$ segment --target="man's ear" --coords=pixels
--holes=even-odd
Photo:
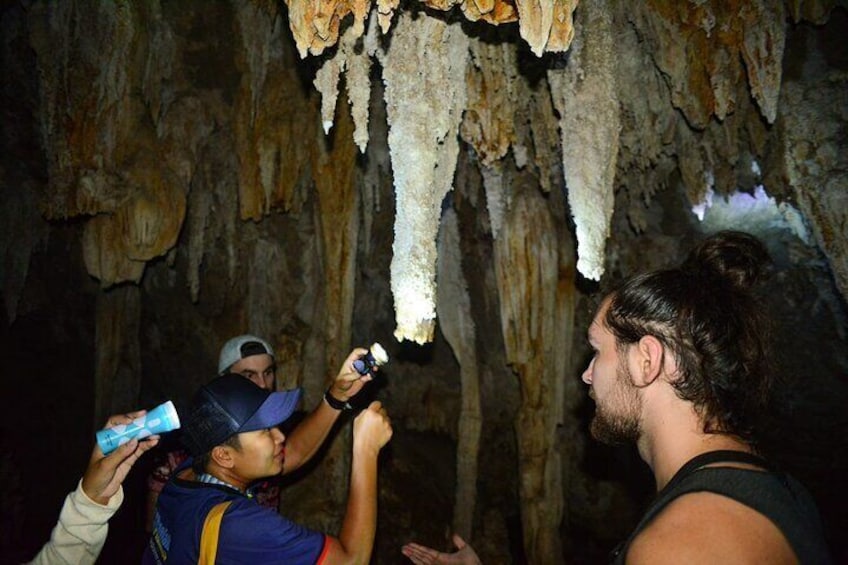
[[[218,445],[211,450],[211,459],[218,465],[224,468],[232,468],[234,464],[230,446]]]
[[[634,371],[632,371],[632,376],[639,386],[645,386],[650,384],[659,377],[663,370],[664,362],[664,347],[661,341],[653,335],[646,335],[639,339],[636,349],[636,366]]]

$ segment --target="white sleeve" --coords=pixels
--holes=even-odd
[[[108,531],[108,521],[122,504],[124,496],[122,487],[110,498],[106,506],[94,502],[83,491],[80,480],[75,491],[67,495],[57,523],[52,532],[50,539],[30,563],[32,565],[70,564],[77,565],[94,564],[104,545]]]

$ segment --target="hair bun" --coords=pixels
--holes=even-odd
[[[747,290],[764,277],[772,261],[767,249],[759,239],[747,233],[735,231],[721,231],[710,236],[693,249],[682,266],[684,270],[705,276],[718,277],[726,281],[738,289]]]

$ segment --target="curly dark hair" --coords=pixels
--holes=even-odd
[[[704,433],[729,433],[753,443],[756,421],[765,405],[773,381],[769,365],[767,320],[752,290],[770,269],[771,259],[764,245],[754,236],[742,232],[724,231],[710,236],[693,249],[679,268],[650,272],[630,278],[611,294],[611,302],[604,321],[616,337],[620,349],[637,342],[645,335],[656,336],[675,357],[678,369],[673,385],[679,398],[692,403],[704,423]]]

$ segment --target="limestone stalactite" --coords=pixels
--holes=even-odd
[[[746,23],[742,35],[741,54],[745,64],[752,97],[756,100],[763,115],[769,123],[773,123],[776,118],[782,75],[782,69],[785,41],[786,16],[783,3],[768,2],[763,4],[752,3],[744,8],[742,12],[751,12],[742,18]]]
[[[667,112],[661,118],[664,133],[679,129],[680,162],[689,164],[683,174],[689,199],[696,205],[715,184],[722,191],[733,175],[724,165],[723,156],[700,155],[701,149],[687,140],[700,138],[698,132],[711,127],[711,119],[730,120],[749,95],[767,122],[775,121],[781,80],[786,14],[783,9],[772,10],[760,0],[728,15],[711,4],[673,6],[654,2],[623,10],[617,2],[581,5],[579,12],[584,32],[565,67],[549,70],[548,77],[559,113],[563,170],[578,231],[579,269],[587,278],[598,279],[602,275],[604,243],[609,233],[621,121],[617,107],[621,104],[638,105],[616,99],[617,62],[634,56],[617,48],[620,41],[612,36],[613,16],[628,20],[639,37],[636,52],[647,47],[668,86],[671,102],[686,116],[686,124],[676,124]],[[493,163],[503,158],[508,147],[513,146],[517,165],[524,166],[520,131],[525,125],[513,122],[515,100],[521,97],[514,50],[506,46],[473,41],[473,64],[467,76],[468,103],[464,110],[462,137],[475,148],[485,168],[493,171]],[[571,49],[574,33],[572,18],[578,3],[564,0],[548,3],[527,0],[516,2],[512,11],[499,2],[424,1],[429,8],[446,11],[461,6],[466,18],[497,23],[518,22],[520,33],[535,54]],[[318,52],[302,46],[320,40],[320,50],[339,41],[336,27],[323,25],[330,13],[343,18],[349,8],[341,2],[330,2],[312,16],[302,16],[303,6],[297,7],[290,23],[297,37],[312,37],[299,43],[301,55]],[[326,61],[325,96],[325,125],[330,123],[338,74],[342,72],[353,40],[363,34],[362,6],[358,6],[353,26],[349,26],[333,59]],[[642,174],[656,181],[633,187],[632,202],[649,197],[668,172],[668,168],[654,169],[643,162],[638,164]],[[377,11],[384,34],[398,6],[394,3],[379,4]],[[645,223],[641,209],[636,205],[627,207],[632,226],[638,229]],[[657,150],[634,149],[653,162],[664,159]],[[745,77],[751,94],[736,87]],[[549,176],[541,175],[542,187],[550,188]],[[361,48],[356,61],[368,61]],[[356,142],[363,148],[361,127]],[[587,151],[593,155],[590,165],[586,158]],[[818,14],[826,10],[804,9]],[[541,161],[547,153],[536,152]],[[791,13],[800,15],[797,5]],[[552,168],[540,162],[542,170]]]
[[[350,27],[344,32],[335,55],[326,59],[316,73],[314,83],[316,88],[322,95],[321,113],[324,132],[328,133],[334,122],[337,107],[338,85],[341,73],[346,73],[346,88],[355,127],[353,138],[362,153],[366,150],[368,139],[368,127],[370,96],[370,80],[371,58],[376,49],[376,28],[372,17],[370,24],[368,35],[365,39],[363,48],[356,47],[359,39],[354,27]]]
[[[414,21],[409,14],[403,13],[396,24],[391,49],[382,55],[390,150],[396,196],[395,234],[391,271],[391,281],[397,321],[396,338],[424,343],[432,340],[435,324],[435,297],[436,242],[443,199],[452,186],[458,151],[458,131],[466,96],[464,81],[468,56],[468,38],[457,24],[448,25],[434,18],[424,17]]]
[[[547,51],[556,52],[568,50],[574,33],[572,22],[572,14],[577,5],[577,0],[516,0],[516,4],[521,35],[529,45],[535,55],[540,56]]]
[[[301,90],[291,47],[279,27],[268,21],[268,15],[246,7],[250,16],[242,15],[238,21],[246,28],[239,28],[241,41],[237,47],[240,55],[235,62],[242,74],[235,100],[233,124],[239,161],[239,201],[241,218],[257,221],[275,209],[298,213],[301,209],[303,197],[298,191],[304,183],[308,183],[310,147],[300,141],[304,132],[312,131],[318,120],[316,97],[308,95]],[[258,37],[262,38],[262,47],[257,54],[252,48]]]
[[[695,128],[704,128],[713,116],[721,120],[734,111],[739,98],[734,85],[747,79],[753,96],[758,102],[763,114],[770,123],[774,120],[779,89],[785,30],[783,3],[774,3],[763,0],[747,3],[744,8],[730,12],[721,10],[714,3],[668,3],[657,0],[652,2],[635,4],[628,17],[633,21],[643,40],[649,43],[657,64],[671,87],[672,103],[684,113],[688,122]]]
[[[520,103],[517,90],[521,84],[518,78],[517,53],[513,45],[507,43],[495,44],[474,40],[471,44],[471,60],[466,79],[468,98],[460,132],[463,140],[474,148],[483,166],[489,167],[504,158],[507,152],[516,139],[514,120],[515,106]]]
[[[563,52],[568,50],[573,36],[572,15],[578,4],[576,0],[422,0],[422,5],[435,10],[448,11],[458,6],[463,15],[470,21],[481,21],[495,25],[518,22],[521,36],[530,46],[534,54],[541,56],[546,52]],[[352,30],[355,38],[363,34],[364,22],[369,12],[373,12],[383,34],[388,34],[401,0],[356,0],[352,2],[337,0],[286,0],[289,12],[289,22],[300,56],[320,55],[329,47],[336,45],[339,39],[344,20],[348,15],[353,14]]]
[[[599,280],[604,271],[605,244],[609,234],[614,202],[615,177],[619,137],[621,128],[617,79],[615,43],[613,35],[611,9],[606,1],[587,4],[581,21],[585,30],[592,29],[591,33],[581,33],[575,43],[567,69],[549,71],[548,75],[554,104],[560,115],[560,133],[562,137],[562,161],[568,195],[577,233],[578,253],[578,270],[587,278]]]
[[[459,417],[457,439],[457,476],[453,515],[453,531],[466,538],[472,537],[477,494],[478,460],[482,422],[479,369],[477,360],[476,331],[467,284],[462,268],[459,228],[455,211],[447,211],[442,221],[438,244],[438,294],[437,309],[441,330],[454,353],[460,366],[461,394],[462,402]]]

